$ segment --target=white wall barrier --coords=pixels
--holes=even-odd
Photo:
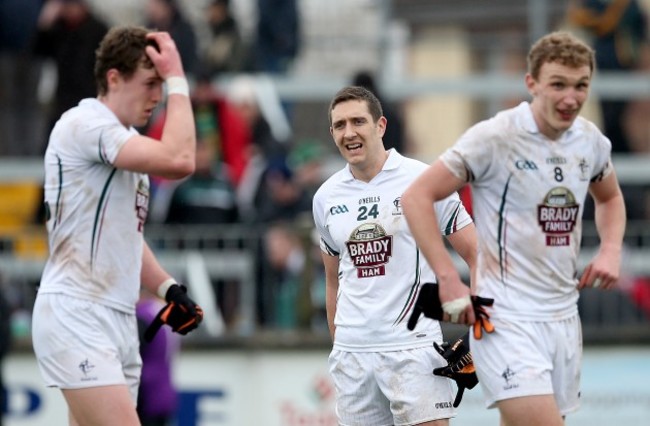
[[[284,350],[280,351],[248,350],[192,351],[186,350],[176,364],[175,375],[181,394],[181,411],[178,426],[206,426],[210,425],[243,426],[263,424],[267,426],[335,426],[334,393],[327,371],[327,350]],[[650,347],[612,348],[587,348],[585,352],[582,384],[582,408],[578,412],[567,417],[566,426],[600,426],[615,424],[630,426],[647,426],[650,422],[650,362]],[[9,392],[8,411],[5,426],[47,426],[67,424],[67,411],[59,391],[43,387],[34,358],[29,354],[11,354],[4,364],[5,379]],[[452,421],[452,426],[498,425],[497,411],[483,409],[479,387],[465,393],[458,417]]]

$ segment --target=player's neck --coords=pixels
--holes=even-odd
[[[366,163],[350,164],[350,170],[355,179],[368,183],[378,175],[382,170],[384,165],[388,158],[389,152],[384,150],[382,154],[378,156],[374,161],[370,161]]]

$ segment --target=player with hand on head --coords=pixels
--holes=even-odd
[[[378,100],[368,89],[353,86],[340,89],[329,105],[330,130],[334,141],[347,165],[328,179],[317,191],[313,200],[313,216],[319,235],[326,277],[326,311],[333,347],[329,357],[329,369],[336,391],[336,411],[340,424],[351,426],[384,425],[413,425],[446,426],[455,414],[453,387],[448,379],[431,373],[432,369],[448,367],[448,361],[433,348],[433,342],[442,344],[442,332],[438,321],[427,317],[421,318],[411,331],[406,325],[423,282],[435,282],[436,278],[418,249],[404,218],[400,201],[403,191],[428,165],[403,156],[394,149],[386,151],[382,139],[388,124]],[[473,271],[476,257],[476,236],[473,223],[456,194],[434,204],[440,220],[435,225]]]
[[[404,212],[416,241],[438,277],[440,301],[444,304],[460,299],[466,307],[460,317],[474,313],[470,302],[466,302],[467,291],[454,269],[436,227],[438,214],[430,205],[470,183],[472,191],[473,210],[478,232],[478,267],[473,285],[478,296],[494,299],[489,318],[495,329],[480,339],[470,336],[473,359],[488,408],[499,407],[502,425],[561,426],[565,415],[577,409],[579,405],[582,346],[581,327],[577,305],[579,290],[585,287],[613,288],[619,276],[623,235],[626,221],[624,202],[610,158],[611,144],[595,125],[579,115],[589,93],[594,67],[594,52],[589,46],[568,32],[553,32],[539,39],[529,51],[525,82],[532,99],[471,127],[407,189],[402,198]],[[599,251],[580,276],[576,268],[581,241],[582,214],[587,192],[594,198],[596,223],[601,243]]]
[[[141,286],[167,300],[172,307],[167,323],[181,331],[189,331],[201,322],[202,311],[159,263],[142,236],[149,200],[149,174],[179,179],[193,173],[195,161],[195,128],[188,88],[179,54],[169,34],[138,27],[115,27],[107,33],[97,50],[95,68],[98,97],[85,99],[62,115],[51,132],[45,156],[45,202],[50,250],[34,306],[32,340],[40,371],[47,385],[60,388],[68,406],[70,425],[111,424],[130,426],[140,424],[135,407],[141,368],[138,332],[135,310]],[[163,96],[163,84],[167,85],[167,120],[161,139],[155,140],[140,135],[135,128],[145,125]]]

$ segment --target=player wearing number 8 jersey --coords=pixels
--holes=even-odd
[[[459,296],[465,289],[451,265],[438,255],[444,248],[439,238],[430,232],[437,215],[429,205],[469,182],[472,188],[473,210],[478,232],[478,259],[476,291],[479,296],[495,299],[489,311],[495,332],[471,343],[475,367],[489,407],[498,406],[503,425],[561,426],[565,415],[577,409],[579,404],[582,340],[577,305],[580,289],[586,286],[612,288],[618,279],[625,220],[625,205],[610,159],[611,144],[595,125],[578,115],[588,96],[594,65],[593,49],[569,33],[557,32],[543,37],[533,45],[528,55],[527,87],[532,99],[473,126],[414,182],[403,196],[404,210],[413,234],[434,271],[445,279],[440,281],[440,298],[443,303]],[[594,197],[597,229],[601,240],[600,250],[578,279],[577,263],[581,240],[583,205],[588,192]]]
[[[452,406],[453,394],[449,380],[432,375],[432,368],[447,365],[432,346],[433,342],[442,343],[442,334],[438,321],[422,317],[413,331],[405,327],[422,282],[435,282],[435,276],[420,254],[403,215],[400,198],[405,188],[426,168],[426,164],[404,157],[393,149],[386,152],[381,138],[387,125],[378,100],[371,92],[359,87],[347,87],[338,92],[330,106],[330,128],[334,141],[348,165],[327,180],[319,189],[313,199],[314,220],[321,239],[322,255],[326,273],[326,301],[328,321],[334,347],[329,358],[330,370],[337,392],[337,414],[341,425],[446,425],[455,412]],[[472,269],[475,264],[475,227],[456,194],[434,204],[440,220],[436,225]]]

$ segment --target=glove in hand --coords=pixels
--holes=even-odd
[[[473,325],[473,332],[475,339],[479,340],[483,337],[483,332],[490,333],[495,331],[494,325],[490,321],[490,317],[485,308],[485,306],[490,307],[494,304],[494,299],[488,298],[483,298],[479,296],[471,296],[472,303],[476,319]]]
[[[432,374],[449,378],[456,382],[458,389],[453,405],[457,408],[461,401],[465,389],[471,389],[475,387],[478,382],[478,378],[476,374],[472,356],[469,347],[469,332],[457,340],[452,345],[445,341],[441,346],[434,342],[434,347],[447,362],[447,366],[434,369]]]
[[[412,312],[407,324],[408,330],[413,330],[422,313],[425,316],[439,321],[443,321],[443,311],[438,292],[438,284],[434,283],[426,283],[422,284]],[[474,296],[470,296],[476,319],[473,325],[475,339],[481,339],[483,331],[491,334],[494,330],[494,326],[489,320],[489,315],[484,307],[489,307],[493,305],[495,299],[489,298]]]
[[[422,313],[426,317],[427,317],[441,321],[443,317],[443,311],[438,292],[438,285],[433,283],[426,283],[422,284],[417,298],[407,324],[408,330],[413,330]]]
[[[203,318],[203,312],[200,306],[198,305],[187,296],[187,288],[183,285],[172,285],[167,292],[166,297],[167,304],[159,312],[154,320],[146,330],[144,335],[145,341],[150,342],[154,337],[158,330],[165,324],[169,325],[174,332],[184,335],[197,328]]]

